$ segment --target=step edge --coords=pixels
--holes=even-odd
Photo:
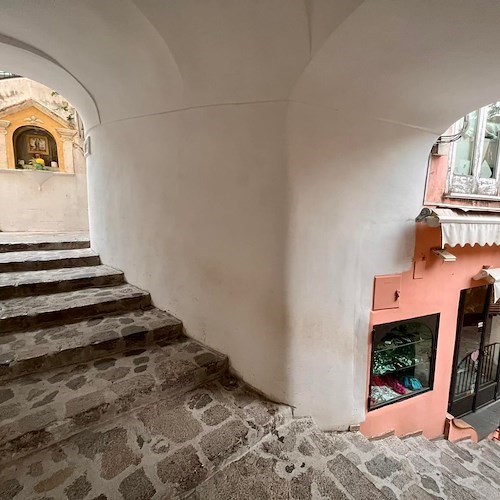
[[[134,332],[125,336],[121,336],[102,342],[94,341],[94,342],[72,347],[50,351],[30,358],[14,359],[7,364],[0,364],[0,383],[8,383],[24,376],[51,370],[80,364],[104,358],[111,355],[122,353],[130,349],[142,346],[146,346],[160,341],[177,339],[183,336],[183,326],[181,321],[177,323],[167,324],[141,332]],[[26,371],[11,376],[10,372],[16,372],[15,368],[20,365],[32,363],[36,365],[38,360],[53,360],[60,356],[61,357],[70,355],[73,352],[76,360],[72,362],[66,362],[56,363],[51,366],[46,366],[43,362],[35,369],[25,369]],[[87,349],[92,350],[94,355],[85,359],[85,357],[78,357],[78,353]],[[114,343],[119,344],[117,349],[105,349],[103,346],[108,343]],[[139,333],[143,334],[143,338],[139,339],[134,339]],[[1,372],[5,366],[5,373]]]
[[[148,292],[144,292],[142,295],[125,297],[97,303],[102,308],[98,311],[92,312],[92,308],[96,306],[96,303],[65,309],[65,318],[60,318],[61,308],[35,314],[25,314],[13,316],[0,317],[0,335],[11,333],[20,333],[37,329],[41,326],[47,327],[73,323],[86,319],[90,320],[104,315],[109,314],[148,308],[152,305],[151,297]],[[29,323],[36,319],[36,324]]]
[[[228,358],[224,357],[221,361],[221,366],[217,371],[207,375],[201,379],[191,384],[184,383],[178,386],[182,389],[174,391],[160,390],[165,381],[155,381],[154,388],[151,394],[156,396],[156,398],[138,405],[131,407],[125,411],[111,414],[108,418],[99,419],[96,423],[85,424],[84,428],[67,433],[64,437],[56,438],[46,445],[13,455],[8,459],[3,458],[3,450],[0,449],[0,465],[4,465],[16,461],[80,434],[111,422],[118,418],[124,417],[132,413],[148,406],[158,399],[175,403],[180,398],[184,395],[199,388],[205,384],[216,381],[221,378],[228,368]],[[41,428],[16,436],[14,439],[22,439],[30,434],[39,432],[49,428],[52,436],[57,423],[61,428],[70,421],[81,414],[76,414],[59,421],[54,421]],[[13,441],[11,440],[0,442],[1,447]],[[203,372],[206,367],[199,367],[196,371]],[[118,398],[116,401],[109,403],[110,406],[114,403],[119,406]],[[84,414],[94,409],[94,407],[81,413]],[[93,391],[97,393],[102,391]]]
[[[57,293],[62,293],[76,291],[87,288],[97,288],[115,286],[125,284],[125,277],[123,272],[104,274],[97,276],[84,276],[69,278],[62,280],[30,282],[22,283],[18,284],[0,285],[0,300],[7,300],[17,298],[26,298],[31,296],[50,295]]]

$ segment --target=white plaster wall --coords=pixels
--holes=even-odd
[[[421,208],[423,186],[425,182],[425,159],[433,142],[429,134],[415,134],[411,129],[367,119],[363,120],[333,110],[292,103],[288,116],[289,166],[289,218],[287,280],[289,323],[289,364],[295,368],[289,380],[290,394],[297,402],[297,414],[306,415],[312,412],[322,427],[336,429],[364,419],[367,355],[368,323],[374,275],[399,272],[409,267],[413,256],[414,218]]]
[[[287,278],[290,360],[295,369],[289,381],[298,402],[297,414],[314,414],[324,428],[340,428],[364,418],[367,363],[368,325],[374,275],[397,273],[410,269],[414,243],[414,219],[422,205],[428,152],[436,137],[456,119],[474,106],[498,99],[498,87],[489,79],[482,83],[493,56],[486,41],[500,17],[500,6],[482,1],[480,9],[469,2],[400,2],[380,0],[365,2],[338,27],[318,51],[292,92],[288,118],[289,218]],[[473,24],[485,39],[461,43],[463,33]]]
[[[18,170],[10,170],[0,169],[0,231],[24,231],[47,232],[70,231],[88,231],[88,221],[87,183],[85,171],[81,172],[80,162],[80,173],[71,174],[42,171]]]
[[[286,223],[286,165],[284,151],[285,103],[224,106],[196,109],[105,125],[91,131],[93,153],[89,158],[90,205],[100,209],[91,211],[92,243],[101,253],[103,260],[126,270],[127,280],[149,290],[156,305],[172,312],[182,319],[189,334],[230,355],[232,365],[251,383],[280,400],[283,396],[282,388],[286,378],[283,369],[285,347],[283,270]],[[129,136],[141,132],[140,141],[130,141]]]
[[[404,270],[409,266],[413,240],[413,218],[420,209],[428,151],[436,135],[469,110],[498,98],[496,59],[499,37],[500,4],[486,0],[367,0],[255,0],[189,0],[168,2],[113,0],[58,3],[58,17],[50,0],[0,0],[0,54],[9,64],[5,69],[38,78],[68,97],[80,109],[92,140],[89,173],[92,242],[107,263],[124,269],[129,280],[151,291],[155,303],[183,319],[188,333],[227,353],[235,369],[250,383],[271,396],[297,406],[300,414],[313,414],[324,428],[341,428],[364,419],[367,325],[373,275]],[[41,9],[35,24],[45,26],[44,37],[34,36],[32,9]]]

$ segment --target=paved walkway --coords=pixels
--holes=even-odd
[[[474,427],[478,435],[479,440],[484,439],[498,428],[500,428],[500,400],[497,401],[466,416],[460,419]]]

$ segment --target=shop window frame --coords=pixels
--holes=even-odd
[[[448,170],[445,194],[446,197],[455,199],[495,201],[500,201],[500,140],[497,152],[495,176],[491,178],[480,178],[481,165],[485,146],[485,137],[486,125],[488,118],[488,111],[491,105],[487,105],[472,112],[477,112],[477,123],[474,138],[474,144],[472,156],[472,173],[467,175],[458,174],[454,173],[457,143],[451,143],[448,159]],[[470,189],[463,190],[457,189],[457,184],[456,179],[461,177],[467,180],[467,184],[470,184]],[[461,125],[459,121],[454,124],[451,129],[452,134],[459,134]],[[493,194],[485,194],[480,191],[489,189],[494,183],[496,192]]]
[[[438,340],[440,320],[440,313],[433,313],[425,316],[412,317],[399,320],[388,323],[374,325],[371,334],[370,370],[369,375],[368,387],[367,410],[372,411],[422,395],[433,390],[434,384]],[[429,364],[429,382],[428,387],[422,389],[393,399],[382,403],[372,403],[370,398],[371,392],[371,382],[374,367],[375,341],[376,337],[381,338],[400,324],[407,322],[420,322],[429,327],[432,333],[431,342],[431,358]]]

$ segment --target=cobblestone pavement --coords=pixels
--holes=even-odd
[[[136,348],[111,356],[82,364],[73,365],[5,381],[0,387],[0,463],[60,440],[85,429],[89,425],[108,420],[131,409],[157,400],[159,396],[172,398],[224,373],[227,366],[226,358],[190,339],[181,337],[160,341],[143,348]]]
[[[155,308],[144,310],[140,309],[83,321],[16,333],[0,335],[0,380],[38,371],[43,371],[66,365],[83,362],[117,353],[134,346],[142,346],[166,338],[174,338],[182,333],[182,323],[171,315]]]
[[[35,499],[125,499],[129,500],[170,498],[189,492],[213,473],[216,468],[221,468],[228,460],[237,458],[291,416],[290,410],[267,402],[239,385],[235,386],[212,383],[188,393],[175,403],[161,401],[94,429],[90,429],[54,446],[2,467],[0,486],[0,498]]]
[[[99,257],[94,251],[89,248],[81,249],[41,250],[34,250],[15,252],[6,252],[0,253],[0,272],[34,271],[38,270],[97,265],[100,263]]]
[[[488,442],[482,443],[473,450],[466,444],[457,445],[446,441],[432,442],[420,437],[402,440],[395,437],[379,441],[370,441],[358,433],[325,433],[319,430],[310,419],[296,420],[269,436],[246,455],[212,477],[197,488],[195,498],[210,500],[241,499],[349,499],[357,500],[400,499],[411,499],[420,500],[437,498],[463,500],[467,499],[498,498],[500,485],[500,445]]]
[[[7,299],[0,302],[0,332],[8,332],[33,328],[45,324],[64,324],[77,319],[99,316],[103,313],[147,307],[151,304],[149,293],[129,284],[122,284],[115,286],[88,288],[67,292]]]
[[[343,499],[359,500],[500,499],[500,445],[489,442],[456,444],[416,437],[403,440],[393,437],[371,442],[358,433],[323,433],[311,419],[293,419],[291,408],[267,401],[228,375],[228,358],[182,335],[182,322],[166,313],[150,306],[149,294],[124,282],[121,272],[100,265],[99,257],[86,247],[85,237],[44,238],[39,236],[13,242],[0,238],[0,500],[141,500],[173,498],[206,500]]]
[[[75,289],[81,288],[86,285],[96,286],[113,285],[121,284],[124,280],[123,273],[107,266],[101,265],[91,266],[48,270],[21,272],[10,272],[0,273],[0,299],[10,298],[33,295],[35,293],[42,294],[71,291]]]

